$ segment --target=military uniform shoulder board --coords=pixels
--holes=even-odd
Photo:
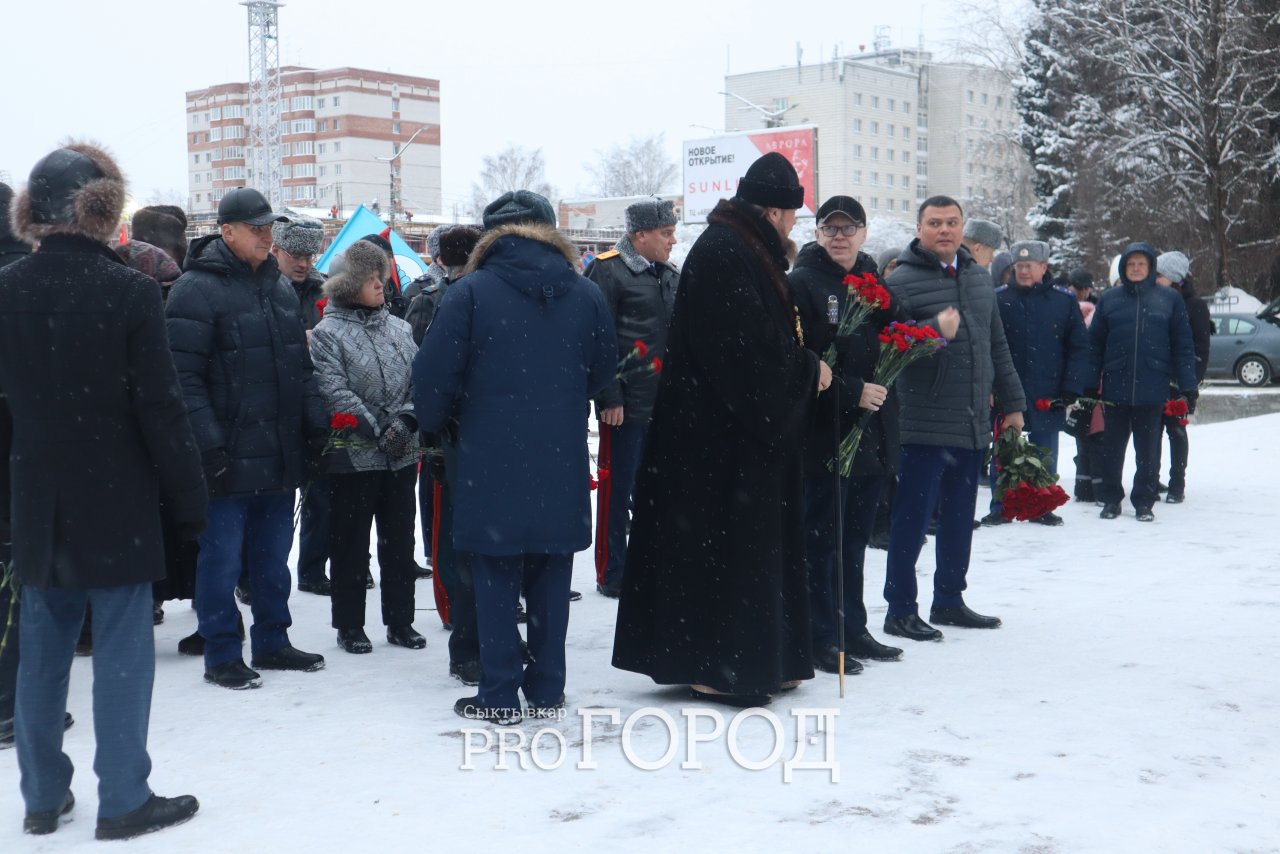
[[[595,261],[602,261],[621,255],[618,249],[614,249],[595,255]]]
[[[422,294],[430,294],[438,292],[441,286],[437,280],[424,286],[420,292]]]
[[[1002,285],[995,288],[995,292],[1000,293],[1008,290],[1009,286],[1007,285]]]

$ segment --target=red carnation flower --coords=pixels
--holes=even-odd
[[[639,358],[644,358],[648,352],[648,348],[644,341],[638,339],[633,346],[633,347]]]
[[[320,317],[322,318],[328,302],[327,298],[321,298],[323,299],[317,300],[315,304],[318,310]]]
[[[358,425],[358,420],[355,415],[348,413],[337,413],[332,416],[330,424],[331,429],[338,430],[355,429]]]
[[[662,359],[659,357],[654,357],[651,362],[653,373],[657,374],[661,372],[663,365]]]
[[[1053,404],[1050,399],[1039,399],[1035,401],[1035,410],[1043,412],[1048,411],[1052,409]]]
[[[1167,401],[1163,410],[1164,415],[1177,418],[1186,416],[1188,413],[1188,406],[1186,400],[1179,398]]]

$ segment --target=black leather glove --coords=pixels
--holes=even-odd
[[[1185,390],[1180,392],[1181,396],[1186,400],[1188,407],[1188,413],[1191,414],[1195,412],[1198,399],[1198,389],[1193,389],[1191,390]]]
[[[225,447],[217,447],[202,453],[202,461],[207,487],[210,496],[219,497],[225,494],[230,485],[230,479],[231,459]]]
[[[1075,393],[1070,391],[1063,391],[1057,396],[1065,406],[1069,406],[1076,402],[1079,396]]]
[[[398,460],[410,455],[416,451],[416,423],[411,427],[403,415],[392,419],[384,429],[378,443],[379,449],[393,460]]]

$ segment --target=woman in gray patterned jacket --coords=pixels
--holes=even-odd
[[[324,287],[328,302],[322,318],[312,332],[310,348],[318,383],[331,413],[353,415],[358,426],[341,434],[326,458],[331,504],[329,543],[332,590],[332,626],[337,629],[338,645],[349,653],[371,653],[372,645],[364,630],[369,536],[372,521],[377,521],[382,613],[389,643],[413,649],[425,648],[426,641],[411,625],[414,614],[414,541],[416,466],[419,456],[417,423],[413,413],[411,367],[417,351],[408,323],[391,315],[385,306],[383,286],[390,268],[386,254],[373,244],[358,241],[346,251],[344,272],[327,280]]]

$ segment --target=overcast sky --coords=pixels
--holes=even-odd
[[[323,68],[349,65],[441,80],[444,205],[465,201],[482,157],[512,143],[544,149],[550,182],[565,196],[590,189],[583,167],[598,149],[661,130],[675,159],[682,139],[709,135],[695,124],[720,129],[723,119],[723,77],[728,66],[734,73],[795,64],[797,42],[802,43],[806,63],[830,55],[837,42],[849,53],[873,41],[876,25],[888,25],[895,46],[915,46],[922,27],[927,47],[944,53],[955,36],[955,4],[937,0],[814,2],[810,3],[704,0],[609,3],[566,0],[537,4],[505,1],[440,3],[427,0],[289,0],[280,12],[281,62]],[[184,92],[207,85],[247,79],[247,11],[237,0],[48,0],[5,4],[5,45],[0,54],[5,83],[0,89],[0,167],[16,185],[24,182],[32,164],[70,134],[97,139],[115,152],[139,201],[157,190],[186,192]]]

